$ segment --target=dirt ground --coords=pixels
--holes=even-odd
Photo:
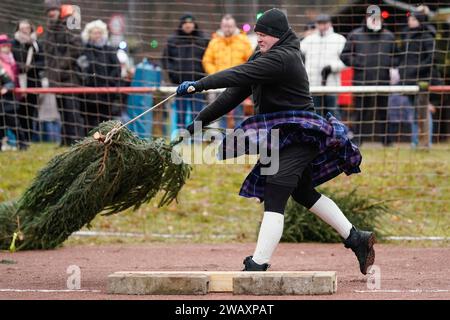
[[[380,269],[380,287],[374,291],[367,286],[367,277],[360,274],[356,259],[351,251],[346,249],[340,244],[280,244],[273,258],[270,270],[321,271],[336,271],[338,279],[337,294],[322,296],[236,296],[224,293],[209,294],[204,296],[140,296],[110,295],[106,294],[107,276],[115,271],[186,271],[191,270],[226,271],[241,270],[243,258],[253,252],[254,244],[152,244],[142,245],[70,246],[55,250],[18,252],[13,254],[6,252],[0,252],[0,299],[167,299],[211,299],[215,300],[240,299],[402,299],[450,299],[450,247],[414,247],[389,244],[376,245],[376,264]],[[78,265],[81,270],[81,290],[67,292],[67,280],[70,275],[66,272],[70,265]]]

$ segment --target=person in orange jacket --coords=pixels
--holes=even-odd
[[[232,15],[228,14],[222,18],[219,30],[215,33],[206,50],[202,60],[203,66],[207,74],[212,74],[235,66],[247,62],[248,58],[252,55],[253,49],[247,35],[238,28],[235,20]],[[227,117],[222,117],[220,124],[222,128],[234,127],[234,123],[240,123],[244,117],[244,109],[242,104],[225,116]],[[232,120],[229,126],[227,124],[228,117]]]

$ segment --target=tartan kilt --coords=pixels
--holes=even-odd
[[[328,113],[325,118],[313,112],[305,111],[283,111],[279,112],[255,115],[245,120],[230,133],[225,136],[219,148],[218,158],[222,160],[247,154],[259,153],[258,146],[266,145],[269,150],[282,149],[292,144],[311,144],[319,149],[319,154],[310,164],[312,175],[313,185],[317,186],[334,178],[343,172],[347,175],[361,172],[359,167],[363,158],[357,146],[351,142],[347,135],[348,129],[344,124]],[[264,202],[264,190],[267,176],[261,174],[262,163],[258,161],[255,165],[242,184],[239,194],[245,197],[255,197]],[[278,140],[273,142],[272,129],[278,129]],[[243,146],[239,141],[244,142]]]

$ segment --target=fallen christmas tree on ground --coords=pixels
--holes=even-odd
[[[171,152],[175,143],[166,144],[162,137],[148,141],[140,139],[125,127],[115,133],[114,137],[105,143],[105,135],[121,124],[115,120],[103,123],[96,129],[97,133],[82,140],[65,152],[53,158],[38,174],[30,186],[17,201],[0,203],[0,249],[51,249],[61,244],[74,232],[87,225],[101,212],[106,215],[117,213],[131,207],[137,209],[142,204],[150,201],[161,191],[159,206],[167,205],[175,199],[189,176],[191,167],[183,162],[178,154]]]

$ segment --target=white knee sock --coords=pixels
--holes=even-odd
[[[350,234],[350,232],[352,225],[344,215],[337,205],[330,199],[324,195],[322,195],[318,200],[309,210],[315,214],[324,221],[332,227],[346,240]]]
[[[253,255],[253,259],[256,263],[261,264],[268,263],[278,244],[281,238],[283,230],[284,224],[284,215],[276,212],[265,211],[264,214],[260,229],[256,247],[255,251]]]

